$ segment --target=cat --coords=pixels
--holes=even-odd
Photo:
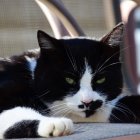
[[[0,59],[0,139],[9,138],[24,138],[47,137],[51,137],[68,135],[74,132],[73,122],[91,122],[136,123],[140,123],[140,113],[139,109],[140,103],[140,96],[129,96],[122,92],[123,84],[123,78],[120,57],[121,47],[123,38],[124,24],[120,23],[109,33],[100,39],[98,40],[84,37],[55,39],[42,31],[38,31],[37,37],[40,48],[28,51],[20,55]]]

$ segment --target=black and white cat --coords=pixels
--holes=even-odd
[[[1,58],[0,61],[0,139],[7,138],[43,137],[59,136],[71,134],[74,130],[72,120],[76,122],[107,122],[140,123],[140,113],[139,109],[140,103],[140,96],[128,96],[122,93],[123,83],[120,58],[120,53],[123,35],[124,25],[121,23],[115,27],[112,31],[101,39],[97,40],[86,38],[68,38],[58,40],[41,31],[38,31],[38,39],[40,50],[35,50],[29,51],[21,55],[8,58]]]

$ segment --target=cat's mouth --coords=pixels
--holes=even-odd
[[[85,117],[89,117],[93,115],[94,115],[94,114],[97,110],[98,109],[102,106],[103,102],[104,101],[98,100],[93,102],[88,106],[87,106],[85,110],[81,112],[84,112],[85,113]]]
[[[85,116],[86,118],[91,116],[94,115],[95,111],[96,113],[96,110],[92,111],[94,110],[87,110],[83,111],[85,114]]]

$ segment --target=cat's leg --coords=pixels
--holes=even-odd
[[[18,107],[8,110],[5,111],[0,114],[0,139],[9,138],[24,138],[44,137],[59,136],[71,134],[73,131],[73,124],[71,120],[66,118],[59,118],[47,117],[43,116],[34,110],[29,108],[21,107]]]
[[[110,122],[117,123],[140,123],[140,97],[139,95],[137,96],[126,96],[122,98],[119,100],[118,101],[113,109],[111,113],[110,120]]]

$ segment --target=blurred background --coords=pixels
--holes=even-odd
[[[47,20],[40,8],[34,0],[0,0],[0,57],[6,56],[10,56],[14,54],[20,53],[29,49],[36,48],[38,47],[36,33],[37,35],[37,30],[43,30],[52,35],[53,35],[53,33]],[[64,4],[66,7],[75,18],[85,33],[89,36],[90,36],[98,38],[104,35],[109,29],[109,27],[112,22],[113,21],[107,21],[106,10],[110,7],[106,8],[105,9],[104,5],[108,0],[62,0]]]

